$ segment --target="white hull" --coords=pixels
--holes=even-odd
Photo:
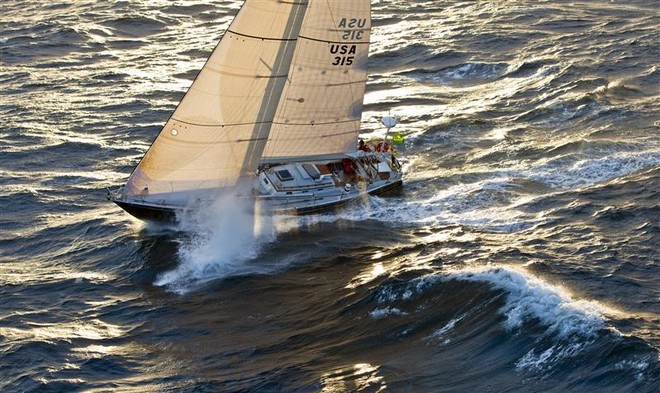
[[[250,197],[259,200],[267,211],[273,214],[305,214],[319,212],[352,202],[368,194],[379,194],[398,187],[402,184],[402,174],[399,163],[390,153],[369,153],[359,152],[339,160],[327,160],[280,164],[261,168],[253,181]],[[197,192],[150,194],[131,196],[124,196],[121,190],[110,193],[109,197],[127,212],[140,219],[160,221],[175,220],[177,215],[187,210],[206,205],[227,190],[205,189]]]

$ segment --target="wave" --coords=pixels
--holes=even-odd
[[[573,189],[590,186],[602,183],[646,169],[660,166],[660,152],[654,151],[645,151],[643,152],[614,152],[611,156],[584,158],[579,155],[566,155],[539,161],[539,165],[529,169],[529,178],[540,182],[557,189]]]
[[[588,340],[597,337],[607,327],[605,318],[606,308],[593,301],[577,300],[564,288],[550,284],[520,269],[509,266],[485,266],[429,274],[412,280],[404,285],[382,287],[376,295],[379,305],[385,305],[402,301],[406,302],[423,297],[428,290],[449,281],[480,282],[489,284],[491,288],[504,291],[505,295],[504,305],[498,311],[506,317],[503,324],[506,329],[512,332],[526,328],[531,324],[539,324],[545,327],[545,335],[563,339],[573,339]],[[458,316],[452,325],[465,318],[465,316]],[[396,310],[388,305],[381,309]],[[383,313],[376,312],[374,316],[381,317]],[[396,315],[401,312],[389,312]]]
[[[560,339],[577,340],[584,340],[593,339],[606,327],[604,315],[606,309],[597,303],[583,300],[575,300],[567,290],[558,286],[549,284],[530,274],[512,267],[485,267],[483,268],[472,268],[450,273],[449,278],[467,281],[487,282],[495,288],[504,290],[506,294],[506,301],[500,312],[506,316],[505,327],[509,330],[521,329],[525,324],[538,322],[546,328],[545,334],[555,336]]]
[[[565,384],[594,388],[602,381],[586,381],[573,374],[572,364],[596,357],[608,358],[597,373],[616,371],[618,377],[609,378],[609,383],[617,385],[635,383],[643,387],[653,383],[658,367],[654,359],[658,354],[656,349],[637,338],[623,335],[610,323],[619,313],[595,301],[577,298],[562,286],[551,284],[519,267],[500,265],[488,265],[475,267],[449,268],[410,278],[411,272],[391,277],[382,284],[374,296],[375,304],[369,314],[371,319],[380,323],[396,323],[403,336],[423,332],[423,339],[429,346],[438,346],[448,351],[478,351],[481,356],[499,358],[499,373],[510,373],[507,362],[511,362],[519,375],[565,376]],[[475,343],[483,340],[489,344],[482,348],[472,348]],[[503,318],[494,318],[497,313]]]
[[[166,21],[160,20],[150,17],[139,15],[130,15],[104,21],[101,25],[111,30],[114,36],[132,38],[140,38],[167,31],[168,24]]]
[[[506,63],[465,63],[436,70],[412,71],[405,74],[421,82],[431,82],[446,85],[450,85],[457,84],[462,86],[471,85],[477,85],[496,80],[502,77],[510,66]]]

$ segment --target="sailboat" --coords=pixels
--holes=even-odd
[[[371,19],[371,0],[306,0],[290,1],[268,0],[246,0],[181,101],[123,187],[109,192],[109,198],[131,215],[144,220],[173,220],[182,211],[214,199],[228,190],[242,190],[239,195],[265,203],[270,211],[299,214],[323,211],[355,200],[367,194],[380,194],[400,187],[402,183],[401,167],[387,138],[398,117],[386,115],[381,121],[387,129],[385,138],[375,147],[357,149],[367,74],[367,62],[370,39]]]

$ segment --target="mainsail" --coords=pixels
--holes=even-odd
[[[125,195],[149,195],[234,186],[242,176],[253,174],[264,160],[301,159],[312,156],[327,156],[354,151],[358,133],[365,85],[370,23],[370,0],[338,0],[247,0],[242,7],[177,108],[129,179],[124,190]]]
[[[367,63],[371,25],[370,12],[370,1],[318,1],[310,1],[300,33],[288,79],[277,110],[263,157],[267,161],[305,160],[310,157],[351,152],[356,150],[362,112],[363,100],[367,76]]]

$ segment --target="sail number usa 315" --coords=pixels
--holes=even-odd
[[[352,41],[361,40],[364,35],[364,29],[367,24],[367,19],[349,18],[342,18],[339,23],[338,27],[342,34],[341,37],[343,41]],[[357,45],[353,44],[332,44],[330,47],[330,53],[334,55],[332,65],[337,66],[348,66],[352,65],[354,60],[357,49]]]

